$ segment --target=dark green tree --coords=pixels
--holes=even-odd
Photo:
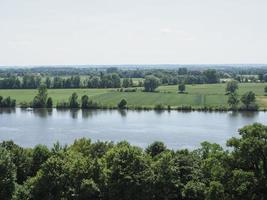
[[[203,74],[205,78],[207,83],[217,83],[219,82],[219,78],[216,70],[212,69],[207,69],[209,70],[205,70],[203,73]]]
[[[226,88],[226,92],[229,93],[235,93],[238,88],[238,82],[234,80],[227,82]]]
[[[15,189],[16,171],[16,167],[12,161],[10,153],[5,149],[4,148],[0,148],[0,199],[3,200],[10,200],[12,196]]]
[[[267,179],[267,141],[267,126],[262,125],[257,123],[249,126],[246,126],[238,131],[241,138],[231,138],[226,144],[234,149],[232,153],[233,159],[234,168],[238,169],[242,169],[244,171],[237,171],[233,175],[234,186],[237,193],[243,197],[249,194],[258,194],[258,199],[264,199],[267,195],[266,189]],[[240,185],[243,184],[242,188],[237,188],[242,186]]]
[[[205,184],[197,181],[189,181],[185,186],[183,190],[183,198],[187,200],[204,200],[205,198],[205,192],[206,188]]]
[[[38,170],[39,170],[41,166],[51,155],[51,154],[49,150],[46,146],[42,145],[38,145],[34,147],[32,154],[32,164],[31,169],[32,175],[35,175]]]
[[[46,104],[47,109],[48,108],[52,108],[53,106],[53,101],[51,97],[48,97]]]
[[[227,102],[231,109],[236,110],[239,103],[239,101],[237,93],[230,93],[228,97],[228,98]]]
[[[159,86],[160,82],[158,78],[152,75],[145,77],[144,84],[144,90],[147,92],[151,92],[155,91],[155,89]]]
[[[52,86],[52,82],[50,77],[46,77],[45,82],[45,84],[47,88],[51,88]]]
[[[38,89],[38,94],[34,97],[32,105],[35,108],[44,108],[46,107],[47,97],[48,96],[47,89],[46,85],[42,84]]]
[[[267,95],[267,87],[266,85],[264,89],[265,95]]]
[[[121,109],[125,109],[127,104],[127,101],[124,99],[122,99],[118,104],[118,108]]]
[[[132,147],[127,142],[122,142],[115,147],[109,150],[105,156],[104,155],[105,170],[107,173],[107,198],[111,200],[119,199],[118,197],[122,200],[142,200],[151,199],[150,195],[150,191],[152,172],[150,165],[151,161],[147,156],[143,154],[142,150],[136,147]]]
[[[215,200],[213,199],[224,200],[225,198],[224,191],[224,187],[220,182],[216,181],[212,181],[210,184],[208,189],[207,192],[206,197],[207,195],[207,200]]]
[[[182,83],[178,85],[178,89],[180,93],[184,93],[184,92],[186,88],[184,83]]]
[[[78,96],[76,92],[72,93],[72,94],[69,100],[69,107],[72,108],[79,108]]]
[[[251,91],[249,91],[242,95],[241,100],[241,102],[245,105],[246,109],[249,109],[251,106],[251,108],[255,108],[255,102],[256,100],[255,93]]]
[[[154,142],[147,147],[145,151],[146,151],[146,153],[152,156],[153,157],[154,157],[163,152],[166,151],[167,148],[166,147],[163,142],[155,141],[157,142]]]
[[[86,109],[90,108],[89,107],[89,97],[87,95],[83,95],[81,99],[81,108]]]

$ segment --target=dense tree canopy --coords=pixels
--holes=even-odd
[[[171,200],[215,200],[262,200],[267,198],[267,126],[260,124],[253,124],[239,130],[240,137],[230,139],[227,143],[231,150],[224,150],[220,145],[207,142],[203,142],[199,148],[193,151],[185,150],[168,150],[162,142],[156,142],[150,145],[146,150],[133,146],[126,142],[115,144],[108,142],[97,142],[93,143],[88,139],[83,138],[75,141],[71,146],[61,146],[57,143],[50,149],[42,145],[38,145],[33,148],[22,148],[10,141],[0,142],[0,199],[34,199],[91,199],[114,200],[121,199],[144,200],[148,199],[160,200],[164,199]]]

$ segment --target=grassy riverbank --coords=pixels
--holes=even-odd
[[[189,105],[196,108],[206,106],[210,107],[221,106],[227,106],[227,97],[225,94],[225,84],[203,84],[199,85],[186,85],[186,94],[179,94],[177,91],[177,85],[169,86],[160,86],[157,90],[157,92],[142,92],[142,88],[138,88],[136,92],[120,92],[115,89],[49,89],[48,92],[49,96],[53,98],[54,104],[63,100],[68,100],[68,99],[74,91],[78,94],[79,98],[83,95],[87,95],[94,101],[106,106],[116,106],[119,101],[123,98],[127,100],[129,106],[135,107],[133,106],[153,107],[158,104],[169,105],[174,107],[184,105]],[[240,83],[239,85],[238,94],[241,95],[248,91],[253,91],[256,95],[257,102],[262,109],[267,107],[267,96],[264,96],[264,87],[267,85],[263,83]],[[0,96],[9,96],[17,100],[18,106],[22,101],[30,102],[37,93],[37,89],[11,89],[3,90],[0,90]]]

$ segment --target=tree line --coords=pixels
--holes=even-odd
[[[135,87],[141,87],[144,85],[144,81],[139,81],[138,83],[134,84],[132,77],[124,73],[120,73],[116,70],[109,69],[106,73],[102,72],[100,74],[87,76],[83,80],[80,75],[74,75],[69,77],[59,76],[44,76],[32,74],[29,74],[18,76],[11,75],[7,77],[0,79],[0,89],[31,89],[38,88],[41,84],[45,84],[49,88],[117,88],[124,87],[122,88]],[[175,85],[179,83],[192,84],[214,83],[218,83],[220,81],[220,77],[219,73],[215,70],[209,69],[202,72],[190,72],[185,68],[181,68],[176,73],[172,73],[168,71],[156,70],[151,72],[147,72],[140,76],[141,78],[146,79],[152,76],[159,80],[159,84],[166,85]]]
[[[174,66],[171,68],[163,68],[159,66],[156,68],[150,68],[138,67],[126,68],[120,67],[90,68],[82,67],[78,68],[68,67],[38,67],[23,69],[25,68],[14,68],[0,69],[0,78],[7,79],[0,88],[33,88],[35,83],[27,84],[22,84],[22,80],[18,79],[12,80],[17,77],[22,77],[20,78],[31,76],[44,78],[47,77],[52,77],[52,79],[59,77],[61,78],[65,76],[71,77],[72,76],[85,76],[90,78],[95,77],[101,78],[102,77],[109,74],[116,74],[121,78],[145,78],[146,76],[153,75],[160,79],[161,84],[176,85],[183,82],[186,84],[192,84],[215,83],[220,81],[224,81],[224,79],[233,79],[242,82],[267,82],[267,71],[265,66],[260,66],[256,67],[248,66],[242,68],[238,67],[225,66],[192,66],[184,67]],[[70,83],[69,77],[64,83],[61,83],[57,86],[64,88],[74,87],[75,83]],[[87,87],[87,84],[82,81],[79,87]],[[38,84],[38,78],[36,83]],[[30,82],[34,82],[32,79]],[[103,87],[102,85],[97,87]]]
[[[134,146],[125,141],[115,144],[111,142],[92,141],[84,138],[77,140],[72,144],[63,146],[56,142],[52,148],[42,145],[38,145],[33,148],[23,148],[10,141],[0,142],[0,200],[33,200],[38,199],[51,200],[61,199],[130,200],[213,200],[263,200],[267,198],[267,145],[266,141],[267,135],[267,126],[260,124],[253,124],[239,130],[239,137],[234,137],[227,141],[227,145],[231,150],[223,149],[220,145],[207,142],[203,142],[199,148],[192,151],[185,149],[175,151],[167,148],[162,142],[154,142],[145,149]]]
[[[120,76],[119,78],[118,74],[112,73],[114,74],[108,74],[101,76],[95,76],[89,77],[82,81],[80,76],[62,77],[58,76],[54,77],[46,77],[42,80],[41,76],[30,75],[26,75],[20,78],[14,76],[6,78],[0,80],[0,89],[34,89],[39,88],[41,84],[45,84],[49,88],[105,88],[118,88],[122,87],[126,88],[134,86],[132,78],[125,78],[121,81]]]

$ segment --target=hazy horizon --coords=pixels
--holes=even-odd
[[[0,66],[25,66],[70,65],[163,65],[173,64],[180,65],[186,64],[191,65],[198,64],[202,65],[215,64],[221,65],[232,64],[267,64],[267,28],[265,24],[267,17],[267,1],[261,0],[205,0],[201,1],[195,0],[138,0],[134,1],[124,0],[79,0],[75,1],[67,0],[29,0],[25,1],[13,0],[0,0]]]

